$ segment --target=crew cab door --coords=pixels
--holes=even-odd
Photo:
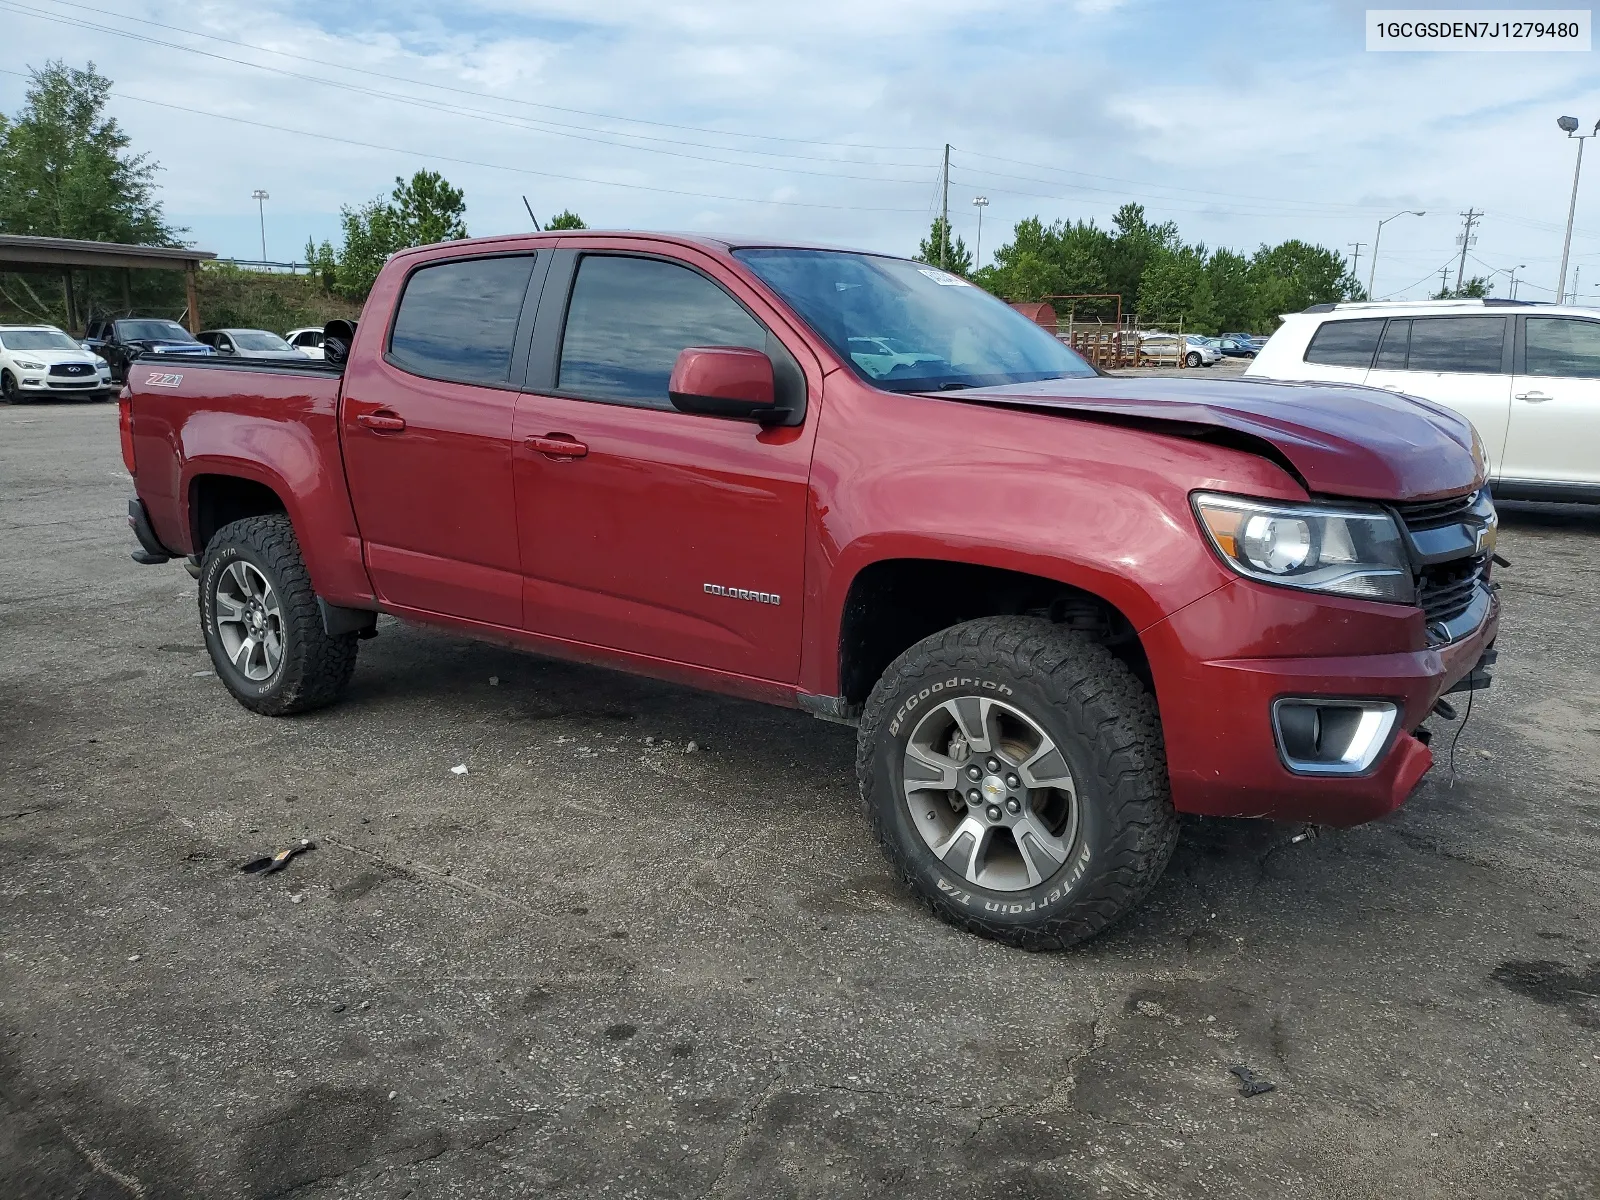
[[[793,682],[799,670],[809,465],[816,424],[813,412],[800,425],[765,428],[753,422],[680,413],[670,406],[666,386],[679,350],[692,345],[749,345],[772,356],[780,386],[803,405],[808,383],[796,352],[775,335],[761,300],[715,260],[675,246],[670,254],[621,253],[627,242],[592,239],[556,252],[535,332],[527,387],[516,414],[515,453],[526,628],[561,639],[769,680]]]
[[[515,628],[522,624],[521,582],[512,471],[512,432],[520,375],[526,359],[524,311],[530,319],[540,272],[535,254],[523,253],[421,261],[398,286],[399,298],[375,296],[368,306],[394,316],[379,345],[367,341],[346,367],[341,406],[341,427],[346,473],[369,574],[380,598],[387,604]]]
[[[1600,321],[1571,317],[1523,317],[1518,373],[1512,379],[1509,429],[1500,476],[1508,480],[1600,485]]]
[[[1508,335],[1509,318],[1503,316],[1456,315],[1437,317],[1392,318],[1387,322],[1367,384],[1423,398],[1452,409],[1466,417],[1476,427],[1490,464],[1491,478],[1499,477],[1506,440],[1510,409],[1512,340]]]

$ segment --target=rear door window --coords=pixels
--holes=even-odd
[[[1600,322],[1577,319],[1531,317],[1526,320],[1526,375],[1594,379],[1600,377]]]
[[[1326,321],[1320,326],[1312,338],[1304,357],[1306,362],[1324,365],[1350,367],[1365,369],[1370,368],[1384,324],[1384,319],[1370,319]]]
[[[1377,370],[1403,370],[1406,366],[1411,328],[1411,321],[1407,319],[1394,319],[1389,321],[1380,344],[1375,365]]]
[[[1409,371],[1488,374],[1503,374],[1502,364],[1507,319],[1503,317],[1463,316],[1464,317],[1413,318],[1407,364]]]
[[[522,308],[534,261],[533,254],[449,261],[419,268],[408,279],[395,316],[387,359],[397,367],[412,374],[443,381],[484,385],[502,385],[507,382]]]
[[[581,259],[571,294],[561,348],[557,390],[582,398],[669,410],[668,384],[679,352],[690,346],[736,346],[768,351],[767,329],[717,284],[686,266],[654,259],[590,254]]]

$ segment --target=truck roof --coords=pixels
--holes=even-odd
[[[519,233],[462,239],[409,248],[396,252],[396,258],[444,246],[459,247],[495,246],[510,243],[525,244],[556,243],[565,237],[636,239],[696,247],[722,253],[741,248],[770,248],[838,251],[901,258],[907,257],[853,247],[769,237],[722,235],[674,231],[585,229]]]

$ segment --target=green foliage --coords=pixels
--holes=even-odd
[[[544,226],[546,231],[567,230],[579,230],[588,229],[587,225],[579,215],[568,209],[564,209],[561,213],[551,218]]]
[[[1056,221],[1047,226],[1036,216],[1017,222],[1011,240],[995,252],[993,265],[978,272],[974,281],[1010,301],[1037,301],[1049,296],[1110,292],[1122,296],[1123,314],[1190,332],[1214,333],[1226,330],[1271,330],[1280,314],[1321,302],[1349,299],[1362,293],[1340,254],[1293,239],[1274,247],[1262,246],[1250,257],[1228,249],[1210,251],[1202,244],[1185,244],[1174,222],[1151,225],[1141,205],[1126,204],[1115,213],[1110,230],[1100,228],[1092,221]]]
[[[53,60],[42,69],[30,69],[23,109],[12,119],[0,118],[0,232],[147,245],[179,246],[178,230],[167,225],[153,180],[159,167],[145,155],[128,154],[130,140],[115,120],[104,113],[112,81],[97,72],[92,63],[82,71]]]
[[[292,328],[323,325],[335,318],[353,319],[359,316],[359,305],[328,294],[316,276],[289,275],[243,270],[229,264],[209,263],[204,265],[199,276],[199,308],[207,327],[263,328],[281,334]]]
[[[946,221],[941,217],[936,217],[932,223],[929,236],[921,241],[916,259],[927,264],[940,267],[964,278],[973,275],[973,258],[960,236],[950,237]]]
[[[464,221],[465,207],[464,193],[447,182],[437,171],[417,171],[409,182],[398,176],[389,199],[376,198],[356,208],[341,206],[342,243],[337,249],[326,241],[320,246],[306,245],[307,261],[328,290],[350,301],[363,301],[388,257],[401,249],[468,237]]]
[[[1489,296],[1490,282],[1486,277],[1475,276],[1468,279],[1458,288],[1441,287],[1441,290],[1433,295],[1432,299],[1482,298]]]

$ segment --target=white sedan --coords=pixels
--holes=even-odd
[[[309,357],[320,360],[324,358],[323,346],[324,332],[322,327],[303,327],[288,331],[284,336],[288,343]]]
[[[45,325],[0,325],[0,394],[6,402],[14,403],[32,396],[58,396],[79,395],[94,399],[106,399],[115,394],[109,364],[57,327]]]
[[[1155,333],[1140,333],[1139,338],[1139,351],[1141,356],[1158,364],[1175,363],[1181,360],[1186,367],[1210,366],[1221,360],[1223,355],[1208,339],[1195,335],[1187,335],[1181,338],[1177,334]]]

